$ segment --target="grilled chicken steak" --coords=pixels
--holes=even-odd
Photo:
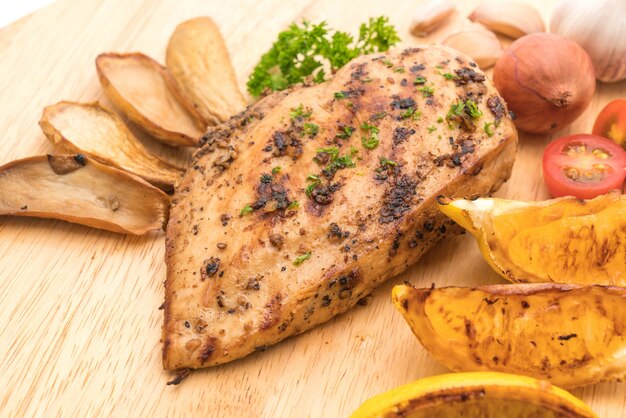
[[[225,363],[305,331],[352,307],[383,281],[402,272],[443,237],[459,229],[434,208],[438,195],[466,197],[493,193],[510,175],[516,151],[517,135],[505,105],[492,84],[469,58],[443,46],[399,52],[357,57],[326,83],[271,95],[229,121],[209,131],[193,165],[177,188],[167,230],[165,319],[163,331],[163,363],[165,369],[199,368]]]

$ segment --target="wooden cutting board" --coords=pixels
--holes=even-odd
[[[178,387],[164,385],[172,376],[161,369],[160,335],[164,277],[164,233],[157,233],[139,238],[104,232],[58,221],[4,217],[0,223],[0,416],[75,416],[334,417],[348,416],[364,399],[418,378],[446,372],[421,346],[390,302],[391,287],[406,280],[418,285],[473,285],[503,282],[483,261],[472,239],[467,235],[450,239],[426,255],[420,263],[375,291],[368,306],[359,306],[311,331],[239,361],[195,373]],[[327,20],[332,27],[354,32],[368,16],[388,15],[397,26],[406,46],[422,42],[407,32],[416,0],[375,1],[325,0],[162,0],[62,0],[0,31],[0,164],[21,157],[53,151],[37,125],[43,106],[62,100],[90,101],[103,99],[94,68],[96,54],[106,51],[142,51],[163,62],[166,41],[178,22],[200,15],[212,15],[224,34],[242,89],[250,70],[284,27],[299,19]],[[497,195],[520,199],[543,199],[548,197],[541,178],[540,159],[544,146],[552,137],[521,135],[518,159],[512,177]],[[602,417],[626,417],[626,383],[597,385],[574,391]],[[596,97],[583,116],[557,136],[590,130],[596,113],[610,100],[626,96],[626,82],[598,85]],[[547,20],[555,0],[533,0]],[[466,13],[478,2],[462,1],[461,9]],[[146,143],[155,150],[170,152],[146,139]]]

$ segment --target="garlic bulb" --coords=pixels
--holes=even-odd
[[[597,80],[608,82],[615,82],[626,79],[626,0],[562,0],[555,10],[552,16],[550,26],[551,31],[562,35],[575,41],[582,46],[591,58],[596,71]]]

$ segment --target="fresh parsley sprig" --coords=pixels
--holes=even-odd
[[[346,32],[330,30],[325,22],[314,24],[304,20],[301,25],[293,24],[286,30],[280,33],[269,51],[263,55],[251,74],[247,84],[248,91],[254,96],[259,96],[265,89],[276,90],[283,90],[306,79],[311,76],[314,82],[320,83],[326,79],[324,68],[326,64],[333,73],[357,56],[370,53],[386,51],[400,40],[394,26],[390,24],[387,17],[382,16],[377,18],[371,18],[360,26],[358,40]]]

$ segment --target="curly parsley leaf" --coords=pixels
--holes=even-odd
[[[295,108],[291,108],[289,114],[292,121],[294,121],[299,118],[304,119],[309,119],[312,114],[312,110],[309,108],[304,108],[302,104],[299,105],[299,106]]]
[[[335,137],[343,139],[348,139],[356,129],[352,127],[343,125],[345,126],[340,127],[340,132],[335,135]]]
[[[306,179],[307,182],[311,182],[305,187],[305,192],[308,197],[311,197],[311,194],[314,189],[321,183],[321,180],[319,176],[311,174],[309,174]]]
[[[361,138],[362,146],[367,149],[374,149],[378,146],[380,141],[378,136],[379,128],[375,126],[364,122],[360,127],[360,128],[364,130],[369,131],[369,136]]]
[[[311,257],[312,252],[306,252],[306,253],[295,258],[295,259],[293,263],[294,266],[299,266]]]
[[[243,216],[247,214],[252,213],[254,209],[249,205],[247,205],[243,207],[240,212],[240,216]]]
[[[485,133],[489,136],[487,137],[492,137],[494,134],[494,125],[496,124],[492,123],[484,122],[484,128],[483,126]]]
[[[387,17],[382,16],[377,18],[370,18],[367,24],[361,24],[359,32],[359,40],[355,48],[361,50],[360,54],[367,54],[375,52],[386,51],[400,41],[400,39],[394,26],[389,24],[389,21]]]
[[[303,133],[309,137],[313,137],[317,135],[319,131],[319,126],[313,123],[304,123],[303,128]]]
[[[358,40],[354,40],[353,36],[345,32],[330,30],[325,22],[314,24],[304,20],[301,25],[293,24],[286,30],[280,33],[269,51],[264,54],[251,74],[247,83],[248,91],[254,96],[259,96],[265,89],[276,90],[283,90],[294,84],[305,81],[308,77],[312,77],[313,81],[319,83],[326,79],[325,64],[333,73],[350,61],[360,55],[386,51],[400,40],[394,26],[390,24],[387,17],[371,18],[360,26]]]
[[[425,97],[432,97],[434,92],[434,90],[432,87],[428,86],[424,86],[422,87],[417,89],[417,91],[421,92],[424,98]]]

